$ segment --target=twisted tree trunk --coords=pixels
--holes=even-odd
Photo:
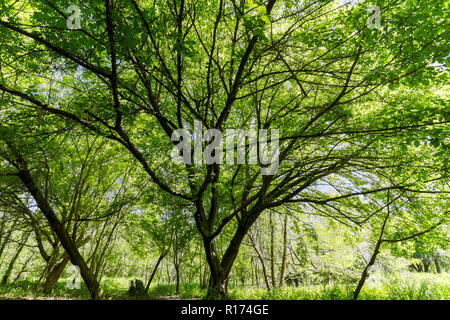
[[[62,260],[58,263],[53,266],[49,272],[47,276],[43,286],[43,290],[45,294],[50,294],[53,290],[56,284],[60,278],[65,268],[70,260],[69,256],[66,254],[64,254]]]

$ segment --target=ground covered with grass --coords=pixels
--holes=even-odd
[[[392,276],[378,275],[371,277],[361,292],[359,298],[363,300],[450,300],[450,274],[446,273],[440,274],[412,273],[400,273]],[[330,283],[331,284],[284,287],[275,288],[269,291],[264,288],[233,286],[229,286],[228,298],[232,300],[343,300],[352,299],[354,286],[344,284]],[[202,299],[207,291],[197,283],[181,283],[178,295],[174,284],[156,284],[151,287],[147,296],[130,296],[128,290],[131,279],[122,278],[104,279],[102,283],[103,294],[102,298],[107,300],[124,299]],[[51,295],[44,295],[41,291],[32,290],[35,284],[34,280],[23,280],[7,286],[0,286],[0,299],[46,299],[50,300],[71,299],[91,299],[86,287],[82,284],[80,289],[69,289],[65,279],[59,281]]]

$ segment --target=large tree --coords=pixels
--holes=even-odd
[[[441,179],[448,168],[448,113],[442,91],[447,76],[448,34],[445,23],[445,1],[397,0],[376,0],[379,10],[368,12],[368,1],[349,2],[324,0],[286,1],[217,0],[207,1],[185,0],[135,0],[75,1],[71,4],[78,6],[81,18],[77,26],[77,10],[67,11],[68,3],[62,0],[20,1],[6,0],[0,6],[0,89],[3,93],[1,112],[52,119],[57,117],[78,126],[90,134],[104,136],[122,145],[121,152],[131,154],[158,188],[193,209],[196,226],[203,240],[205,254],[210,270],[209,298],[225,297],[227,280],[243,239],[253,224],[265,210],[296,205],[327,211],[337,220],[347,223],[357,220],[333,204],[350,199],[363,203],[366,196],[391,189],[416,192],[427,188],[427,183]],[[264,163],[232,165],[212,164],[178,164],[170,161],[172,131],[182,128],[193,130],[194,121],[199,121],[205,129],[280,129],[279,169],[271,175],[260,174]],[[407,178],[399,174],[404,168],[417,163],[412,148],[429,143],[434,163],[420,168],[421,175]],[[218,236],[226,240],[226,248],[215,247]]]

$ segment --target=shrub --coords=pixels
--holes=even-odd
[[[141,280],[137,279],[133,280],[130,281],[130,285],[128,291],[128,295],[132,297],[143,297],[147,296],[147,295],[144,284]]]

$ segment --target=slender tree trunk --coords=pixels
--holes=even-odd
[[[17,274],[12,283],[15,283],[20,277],[27,269],[27,267],[32,259],[34,255],[34,253],[31,253],[31,254],[27,259],[25,263],[23,265],[19,273]]]
[[[173,255],[173,263],[175,271],[175,277],[176,283],[175,292],[178,296],[180,287],[181,267],[181,262],[183,255],[183,253],[182,248],[180,251],[180,244],[179,242],[180,240],[177,233],[175,231],[172,245]]]
[[[7,217],[6,215],[2,215],[1,217],[0,232],[0,258],[1,258],[5,245],[5,243],[8,241],[3,241],[5,225],[7,224]]]
[[[178,294],[179,294],[180,282],[180,267],[177,265],[173,266],[175,267],[176,275],[176,286],[175,293]]]
[[[202,265],[200,265],[198,274],[199,278],[199,283],[201,288],[203,288],[203,276]]]
[[[170,272],[169,265],[170,264],[166,263],[166,271],[168,280],[168,284],[172,283],[171,282],[171,277]]]
[[[160,264],[169,251],[169,249],[166,249],[166,250],[162,252],[153,268],[152,272],[149,278],[144,291],[148,293],[148,291],[153,280]]]
[[[362,273],[361,277],[355,290],[353,296],[354,300],[358,300],[357,299],[362,288],[367,278],[370,267],[375,263],[377,255],[378,255],[380,251],[380,247],[383,242],[383,236],[387,221],[388,221],[390,215],[389,206],[389,204],[387,208],[388,212],[385,218],[381,229],[379,238],[376,244],[372,255],[370,260],[364,269]],[[388,204],[389,202],[389,195],[388,197]]]
[[[363,271],[360,279],[356,288],[354,292],[354,300],[358,300],[357,299],[362,288],[368,276],[369,268],[373,265],[376,260],[376,258],[379,253],[379,249],[382,242],[381,240],[378,240],[375,247],[374,251],[369,262],[366,266]]]
[[[275,287],[276,285],[275,274],[275,266],[274,247],[274,227],[272,213],[270,213],[270,257],[271,275],[272,287]]]
[[[252,246],[257,254],[259,260],[260,260],[262,268],[263,274],[264,279],[267,290],[270,290],[271,288],[264,260],[263,255],[258,249],[256,243],[256,242],[253,238],[253,236],[249,234],[249,238],[252,244]],[[256,280],[259,287],[259,283],[257,275],[257,269],[255,272],[256,276]]]
[[[245,286],[245,272],[244,267],[241,267],[240,270],[240,275],[241,285],[244,286]]]
[[[252,256],[251,263],[251,282],[252,288],[255,284],[255,264],[254,259]]]
[[[430,272],[429,268],[430,264],[428,260],[424,259],[423,262],[424,268],[424,272],[428,273]]]
[[[258,288],[260,284],[259,279],[259,269],[257,264],[255,260],[255,277],[256,285]],[[270,289],[270,285],[268,281],[267,275],[264,275],[265,279],[266,287],[268,284]]]
[[[4,237],[4,239],[0,247],[0,257],[2,256],[4,251],[6,247],[9,242],[9,240],[13,231],[14,230],[17,223],[17,220],[15,219],[11,228],[6,233]],[[0,265],[1,267],[1,263]],[[3,233],[3,230],[2,231]]]
[[[412,265],[413,269],[417,272],[423,272],[422,264],[420,263],[413,263]]]
[[[1,281],[1,285],[6,285],[8,281],[14,267],[14,265],[23,249],[30,235],[30,232],[29,232],[25,234],[24,235],[20,243],[17,248],[15,253],[8,266]]]
[[[208,280],[208,269],[206,265],[204,269],[203,267],[202,275],[203,274],[202,278],[202,282],[201,285],[202,289],[205,289],[206,288],[209,281]]]
[[[435,264],[436,270],[437,273],[441,273],[441,268],[439,263],[439,259],[440,258],[436,257],[433,259]]]
[[[283,240],[283,250],[281,266],[279,281],[279,286],[283,286],[284,284],[284,278],[286,262],[287,250],[287,240],[288,218],[286,214],[285,217],[284,221]]]

